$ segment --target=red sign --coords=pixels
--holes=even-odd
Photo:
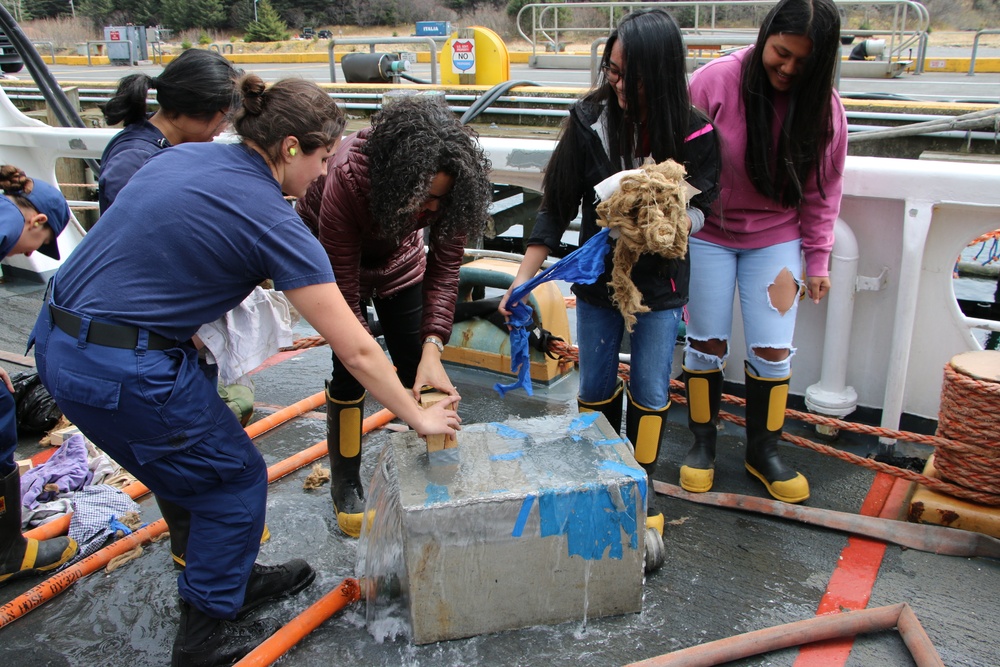
[[[474,47],[474,43],[470,41],[455,41],[453,44],[453,48],[456,53],[471,53]]]
[[[109,30],[110,40],[113,41],[119,41],[120,39],[120,31],[115,30],[111,30],[110,32]]]

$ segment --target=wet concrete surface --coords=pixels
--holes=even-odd
[[[366,628],[364,605],[356,604],[329,620],[294,648],[277,664],[293,666],[334,665],[620,665],[737,634],[813,617],[849,542],[845,533],[658,496],[653,505],[666,515],[664,567],[646,577],[642,613],[585,620],[582,608],[579,620],[415,647],[407,638],[405,622],[399,618],[381,618],[376,627]],[[98,572],[75,583],[66,592],[0,629],[0,664],[22,667],[99,665],[137,667],[167,664],[177,619],[175,577],[166,540],[147,546],[142,557],[111,573]],[[889,546],[878,568],[868,608],[908,601],[948,666],[991,667],[1000,664],[1000,562],[942,556]],[[327,488],[302,490],[308,467],[270,485],[267,519],[273,538],[261,548],[259,561],[270,564],[302,556],[319,572],[315,582],[298,596],[265,606],[254,614],[288,621],[356,571],[357,542],[338,533]],[[457,368],[451,374],[463,397],[460,412],[466,424],[575,413],[575,378],[573,374],[549,387],[537,386],[534,398],[515,391],[501,399],[491,387],[497,376]],[[875,476],[871,471],[785,443],[782,455],[811,480],[810,506],[857,513]],[[257,418],[320,391],[331,367],[329,349],[314,347],[255,374]],[[0,350],[20,352],[41,298],[40,288],[13,281],[0,287],[4,326],[0,332]],[[325,439],[325,414],[311,412],[257,439],[268,465]],[[743,430],[727,422],[720,436],[715,491],[765,496],[764,488],[742,469]],[[851,667],[873,666],[900,667],[914,664],[896,631],[887,631],[857,638],[845,664]],[[655,479],[676,484],[680,462],[691,440],[683,407],[672,409]],[[368,478],[390,434],[381,430],[365,437],[362,473]],[[730,664],[791,666],[797,661],[798,649],[790,649]],[[874,440],[844,433],[836,446],[864,455],[878,448]],[[0,587],[0,604],[6,603],[42,580],[29,579]],[[36,435],[21,438],[20,457],[38,451]],[[154,501],[141,500],[144,521],[160,517]],[[791,423],[787,428],[808,437],[812,429]],[[927,455],[920,446],[907,446],[903,453]],[[544,603],[542,593],[524,604]],[[369,400],[366,414],[380,408]],[[862,573],[840,572],[860,580]]]

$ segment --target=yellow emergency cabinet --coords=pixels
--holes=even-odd
[[[440,82],[444,85],[483,85],[492,86],[510,79],[510,59],[506,45],[497,33],[485,27],[474,26],[455,31],[439,52]]]

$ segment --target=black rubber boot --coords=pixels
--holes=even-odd
[[[171,547],[171,555],[175,568],[182,569],[186,566],[186,557],[187,547],[190,531],[190,512],[179,506],[158,496],[154,495],[155,499],[168,528]],[[270,531],[265,523],[261,539],[261,544],[266,543],[270,538]]]
[[[262,619],[240,623],[210,617],[182,600],[180,604],[181,612],[179,625],[172,652],[171,667],[211,667],[232,664],[245,656],[279,629],[282,625],[274,619]]]
[[[745,371],[746,381],[746,423],[747,445],[745,464],[747,471],[763,483],[770,495],[779,500],[790,503],[798,503],[807,500],[810,494],[808,482],[805,477],[782,462],[778,452],[778,442],[783,426],[790,376],[779,379],[767,379],[754,376],[748,366]]]
[[[364,490],[360,477],[361,455],[361,434],[366,392],[356,399],[345,401],[337,400],[331,397],[327,383],[326,397],[327,417],[327,442],[331,468],[331,495],[339,527],[346,535],[356,538],[360,535],[365,504]]]
[[[700,493],[709,491],[713,487],[718,428],[717,421],[720,406],[724,375],[722,370],[696,371],[684,368],[684,373],[689,415],[688,425],[695,439],[680,468],[680,486],[689,492]]]
[[[0,500],[0,583],[29,575],[54,570],[70,560],[77,554],[78,546],[74,539],[67,537],[57,537],[45,540],[25,538],[21,532],[21,509],[20,476],[17,467],[3,478]]]
[[[651,507],[653,474],[656,468],[670,403],[658,410],[651,410],[635,402],[629,391],[627,397],[626,426],[626,437],[632,443],[636,460],[646,471],[649,482],[649,489],[647,493],[647,510]],[[655,529],[662,538],[664,520],[662,513],[652,515],[647,512],[646,527]]]
[[[294,559],[280,565],[268,566],[255,563],[248,581],[243,604],[236,617],[241,618],[268,602],[297,594],[315,580],[316,572],[303,559]]]
[[[580,413],[593,412],[599,412],[603,414],[616,433],[620,432],[622,421],[622,395],[624,388],[623,384],[620,380],[611,397],[604,400],[591,403],[585,402],[578,398],[578,409]]]

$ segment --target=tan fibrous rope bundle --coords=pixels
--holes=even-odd
[[[642,296],[631,279],[631,271],[642,253],[656,253],[668,259],[683,257],[687,250],[688,232],[687,202],[684,187],[685,168],[671,159],[662,163],[643,166],[638,174],[622,178],[618,191],[597,206],[597,212],[602,224],[619,233],[614,252],[614,265],[611,282],[614,299],[625,320],[627,329],[631,332],[636,319],[635,313],[648,312],[649,308],[642,303]]]
[[[948,481],[975,490],[1000,495],[1000,418],[1000,383],[977,379],[961,373],[949,363],[945,365],[938,422],[937,435],[948,439],[949,443],[937,445],[934,460],[935,469]]]

